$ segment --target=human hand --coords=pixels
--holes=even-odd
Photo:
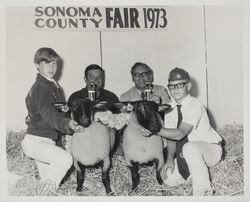
[[[78,132],[79,131],[84,132],[84,126],[83,128],[80,124],[79,126],[78,123],[76,121],[72,120],[69,121],[69,126],[74,132]]]
[[[143,136],[148,137],[153,134],[152,133],[152,132],[148,130],[145,128],[140,128],[140,132],[141,131]]]
[[[64,107],[63,105],[61,109],[62,111],[63,112],[68,112],[69,110],[69,109],[68,105],[64,105]]]
[[[175,168],[174,160],[172,159],[168,159],[164,165],[162,169],[162,176],[165,180],[166,179],[168,178],[168,174],[169,172],[173,173]]]
[[[133,105],[129,103],[128,104],[123,106],[121,110],[122,113],[129,112],[131,112],[133,109]]]

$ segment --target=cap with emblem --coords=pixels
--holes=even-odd
[[[170,71],[168,81],[172,81],[185,80],[190,81],[190,77],[188,72],[183,69],[179,68],[175,67],[177,68],[174,68],[174,69]]]

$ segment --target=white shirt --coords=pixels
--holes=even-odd
[[[60,88],[58,83],[52,78],[50,78],[46,76],[41,74],[43,77],[50,81],[54,83],[57,88]]]
[[[207,113],[205,108],[201,102],[197,99],[189,95],[182,101],[181,106],[181,110],[183,118],[182,121],[183,122],[187,123],[192,125],[193,127],[192,131],[187,136],[189,141],[203,141],[211,143],[217,143],[221,141],[222,139],[220,135],[211,127]],[[176,108],[177,103],[173,102],[175,103],[172,103],[173,110],[168,113],[165,114],[165,120],[164,122],[165,128],[176,128],[177,126],[178,117],[177,106]]]

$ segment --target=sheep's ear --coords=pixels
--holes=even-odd
[[[170,110],[171,109],[171,105],[167,104],[159,104],[158,107],[159,107],[158,110],[160,112],[165,111],[163,112]]]
[[[64,112],[68,112],[69,111],[69,107],[67,102],[56,102],[52,104],[54,105],[54,107],[59,111]]]
[[[116,102],[118,103],[114,103],[114,106],[120,109],[121,109],[126,105],[122,102]]]
[[[107,107],[108,103],[108,101],[101,101],[97,102],[96,104],[94,104],[93,108],[98,109],[105,109]]]
[[[77,106],[77,102],[67,102],[67,105],[69,109],[67,110],[72,112],[76,110]]]

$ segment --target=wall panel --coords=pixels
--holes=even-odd
[[[210,115],[214,123],[217,127],[222,127],[224,124],[237,123],[243,124],[243,50],[243,42],[242,11],[240,6],[206,6],[206,12],[207,48],[208,58],[208,98]]]
[[[100,49],[100,39],[99,32],[88,32],[52,31],[39,31],[34,29],[32,22],[33,9],[30,7],[10,7],[6,10],[7,38],[7,86],[7,127],[14,128],[26,128],[24,121],[27,112],[24,100],[32,84],[34,83],[37,71],[34,65],[34,54],[37,49],[41,47],[51,47],[63,58],[63,70],[59,82],[64,90],[66,98],[74,91],[81,89],[85,85],[83,77],[84,73],[84,68],[91,63],[101,64]]]
[[[139,61],[147,63],[154,71],[155,83],[166,86],[169,71],[175,67],[187,69],[190,73],[194,81],[193,94],[199,97],[204,103],[206,106],[206,80],[205,57],[204,32],[203,11],[201,6],[172,6],[167,8],[168,25],[168,29],[164,31],[110,32],[103,32],[102,34],[103,64],[107,72],[107,77],[106,86],[119,94],[119,95],[129,89],[133,84],[131,79],[130,70],[131,66],[136,62]],[[114,80],[116,84],[113,86]]]

